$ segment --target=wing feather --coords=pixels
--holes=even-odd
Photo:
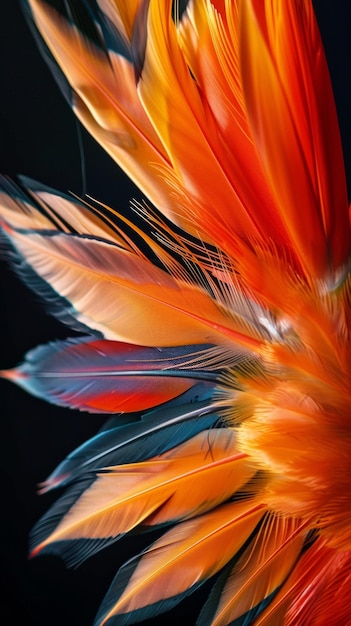
[[[73,108],[77,116],[106,151],[156,206],[162,205],[167,214],[176,214],[176,205],[167,182],[160,175],[160,169],[170,169],[170,162],[164,149],[138,98],[133,65],[122,56],[112,51],[102,51],[75,26],[71,24],[46,3],[40,0],[28,0],[35,23],[52,54],[74,91]],[[137,3],[133,2],[129,9],[121,10],[122,6],[115,7],[123,23],[129,36],[137,11]]]
[[[114,419],[112,424],[107,424],[106,428],[73,451],[54,471],[41,486],[43,492],[64,485],[86,474],[107,466],[141,461],[160,454],[176,446],[205,429],[213,426],[219,421],[218,408],[212,399],[213,387],[203,383],[197,385],[180,397],[143,415],[142,420],[124,425],[120,424],[120,417]]]
[[[217,573],[243,545],[261,519],[264,507],[248,501],[226,504],[205,515],[180,523],[157,540],[145,554],[132,560],[121,569],[114,580],[96,619],[96,624],[102,626],[111,622],[120,626],[151,617],[169,608],[169,602],[173,605],[187,593],[191,593],[209,577]]]
[[[202,350],[194,351],[187,348],[147,348],[116,342],[83,337],[83,338],[58,341],[36,348],[28,353],[24,363],[15,369],[0,372],[0,375],[14,382],[34,395],[53,403],[94,413],[136,412],[161,404],[181,394],[195,384],[200,379],[216,382],[216,372],[199,371],[191,367],[191,363],[196,355],[201,355]]]
[[[268,519],[234,565],[218,601],[213,602],[211,597],[205,605],[199,622],[199,626],[210,623],[214,626],[227,626],[246,615],[250,617],[249,624],[261,614],[267,603],[271,601],[274,596],[285,581],[295,565],[301,552],[305,538],[304,525],[298,520],[278,518]]]
[[[109,467],[106,473],[98,473],[97,479],[80,497],[51,534],[34,549],[35,555],[50,543],[84,538],[95,539],[115,537],[128,532],[140,524],[154,526],[191,517],[211,509],[229,498],[253,476],[254,472],[245,455],[237,451],[234,432],[229,429],[217,429],[210,431],[205,431],[160,456],[138,463]]]
[[[30,232],[16,231],[4,224],[4,233],[28,265],[60,295],[71,302],[75,310],[78,321],[100,332],[108,339],[148,346],[173,346],[191,344],[240,342],[246,348],[261,346],[263,328],[256,327],[257,320],[249,321],[245,315],[236,314],[214,300],[200,288],[177,279],[136,254],[105,241],[95,240],[89,237],[75,236],[64,233]]]

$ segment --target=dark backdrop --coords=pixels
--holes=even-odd
[[[29,626],[90,625],[102,598],[118,567],[135,545],[135,541],[123,541],[92,559],[76,570],[67,570],[58,558],[46,556],[27,561],[28,535],[32,526],[55,498],[50,496],[36,496],[36,487],[68,452],[96,432],[104,420],[99,417],[57,408],[29,396],[6,382],[0,381],[1,439],[1,546],[0,621],[5,624],[25,624]],[[88,193],[122,210],[128,210],[129,198],[139,195],[114,164],[77,124],[38,52],[26,25],[17,0],[6,0],[2,5],[0,47],[1,78],[0,131],[0,171],[13,177],[21,173],[64,191],[71,190],[79,194],[83,188],[81,170],[82,156],[79,146],[79,132],[82,138]],[[26,350],[52,339],[66,337],[69,332],[44,312],[41,302],[18,281],[5,263],[1,261],[0,306],[0,329],[1,337],[0,368],[10,367],[19,362]],[[350,189],[351,156],[350,37],[350,7],[344,0],[315,0],[315,5],[330,66],[341,126]],[[179,619],[190,625],[195,623],[196,605],[209,592],[206,588],[184,603],[171,617],[160,616],[153,624],[177,623]]]

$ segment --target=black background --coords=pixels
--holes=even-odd
[[[0,621],[5,624],[89,626],[118,567],[135,548],[135,539],[119,542],[113,548],[99,554],[76,570],[68,570],[58,558],[48,556],[27,560],[27,546],[30,529],[55,498],[50,496],[36,496],[36,487],[71,450],[97,431],[104,420],[100,417],[57,408],[31,397],[4,381],[0,381],[1,449],[1,544]],[[129,198],[141,196],[113,163],[82,129],[78,131],[74,117],[41,58],[16,1],[9,0],[1,6],[0,61],[1,65],[0,146],[0,171],[13,177],[24,174],[63,191],[71,190],[79,194],[84,192],[81,173],[82,161],[78,132],[83,142],[88,193],[123,211],[128,209]],[[52,339],[66,337],[70,332],[46,314],[41,302],[18,281],[4,261],[0,261],[0,328],[1,338],[0,367],[4,368],[16,365],[28,349]],[[351,105],[350,72],[351,49],[349,4],[343,0],[315,0],[315,6],[330,67],[341,128],[350,190],[351,158]],[[160,625],[175,623],[181,618],[184,624],[195,624],[196,607],[208,592],[206,588],[183,603],[170,617],[162,616],[151,623]]]

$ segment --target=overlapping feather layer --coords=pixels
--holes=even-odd
[[[62,15],[42,0],[27,0],[31,15],[49,52],[68,81],[74,112],[95,138],[136,183],[158,212],[143,204],[137,210],[147,223],[144,230],[111,208],[58,194],[32,181],[24,181],[29,193],[4,180],[1,204],[3,238],[23,279],[49,302],[54,314],[80,332],[80,336],[31,350],[22,366],[1,374],[48,401],[93,412],[131,412],[131,423],[120,425],[116,415],[101,432],[69,455],[42,485],[42,491],[66,486],[66,490],[33,532],[33,554],[51,550],[74,565],[128,533],[160,528],[160,537],[142,554],[131,559],[117,574],[96,618],[96,624],[131,624],[168,610],[211,577],[215,585],[199,616],[198,625],[271,624],[303,625],[346,624],[351,620],[349,586],[351,571],[350,301],[350,227],[342,153],[333,96],[317,24],[310,0],[191,0],[182,15],[172,15],[172,0],[99,0],[95,3],[62,3]]]

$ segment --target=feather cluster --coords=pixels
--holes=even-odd
[[[28,0],[28,9],[50,63],[54,65],[79,120],[142,191],[147,201],[134,207],[146,226],[100,203],[67,196],[30,181],[17,187],[4,179],[0,199],[2,236],[23,279],[49,302],[53,314],[79,332],[80,336],[42,346],[28,353],[22,366],[1,374],[35,395],[61,405],[114,416],[102,431],[70,454],[42,485],[42,492],[65,486],[64,493],[33,530],[33,555],[47,551],[61,554],[69,564],[77,564],[128,533],[159,529],[159,537],[146,551],[127,562],[118,572],[96,618],[96,625],[128,625],[167,611],[211,577],[214,587],[198,618],[198,626],[256,625],[316,626],[350,624],[351,540],[350,505],[351,483],[350,376],[351,320],[350,225],[343,159],[333,95],[318,27],[310,0],[191,0],[180,15],[169,0],[100,0],[62,3],[61,11],[42,0]],[[120,422],[117,413],[131,413],[131,423]]]

